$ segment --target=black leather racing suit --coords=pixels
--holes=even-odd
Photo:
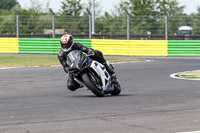
[[[70,51],[74,50],[80,50],[87,54],[88,54],[88,52],[92,51],[90,50],[94,51],[95,55],[94,53],[94,56],[91,58],[103,64],[107,65],[106,62],[106,60],[105,60],[101,51],[90,49],[92,48],[88,48],[79,43],[74,43],[73,47],[72,45],[72,50]],[[58,55],[58,58],[63,67],[65,72],[67,73],[67,70],[66,70],[68,67],[66,63],[66,60],[67,54],[71,51],[67,52],[65,52],[61,49]],[[69,74],[68,80],[67,82],[67,86],[69,90],[74,91],[80,87],[80,85],[74,81],[73,77],[71,77],[73,76]]]

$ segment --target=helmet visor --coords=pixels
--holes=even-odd
[[[62,47],[64,48],[68,48],[72,45],[68,43],[69,44],[62,44]]]

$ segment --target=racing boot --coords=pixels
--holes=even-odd
[[[79,84],[74,80],[72,75],[70,73],[68,76],[67,84],[67,88],[72,91],[75,91],[83,86],[79,85],[81,84]]]
[[[113,66],[111,65],[107,66],[109,65],[107,63],[103,63],[103,64],[110,75],[111,77],[111,81],[114,83],[118,83],[117,78],[115,74],[115,72]]]
[[[113,69],[110,68],[106,62],[104,63],[103,64],[108,72],[111,76],[115,73]]]

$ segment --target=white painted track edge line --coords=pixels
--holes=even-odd
[[[200,80],[200,79],[190,79],[182,78],[175,76],[181,73],[185,73],[189,72],[200,71],[200,70],[193,70],[191,71],[185,71],[171,74],[170,75],[171,78],[177,79],[190,80],[196,80],[194,81]]]

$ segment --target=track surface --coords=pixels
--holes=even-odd
[[[169,78],[169,75],[173,73],[192,70],[196,70],[200,69],[200,60],[196,59],[170,58],[157,58],[150,62],[142,62],[119,64],[115,65],[117,75],[122,87],[121,95],[114,97],[108,96],[101,98],[96,97],[89,91],[84,88],[80,89],[75,92],[71,92],[66,89],[66,76],[61,67],[20,68],[4,70],[0,70],[0,132],[3,133],[85,133],[133,133],[171,133],[195,131],[200,131],[200,81],[189,81]]]

